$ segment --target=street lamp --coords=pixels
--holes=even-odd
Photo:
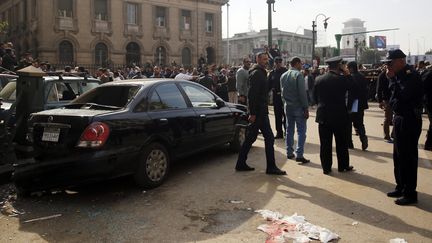
[[[274,9],[275,0],[267,0],[268,8],[268,48],[271,49],[272,47],[272,11],[275,12],[277,12]]]
[[[317,32],[316,30],[317,24],[316,26],[317,18],[320,16],[324,17],[324,28],[326,31],[328,24],[327,22],[330,17],[325,17],[327,16],[321,13],[319,14],[318,14],[312,22],[312,61],[312,66],[314,65],[313,60],[314,62],[315,55],[315,51],[316,33]]]
[[[227,31],[227,64],[230,64],[230,45],[229,28],[229,9],[230,5],[228,0],[227,3]]]
[[[354,41],[355,53],[355,61],[358,62],[358,51],[359,47],[363,47],[366,46],[366,41],[363,36],[363,39],[360,44],[360,41],[359,43],[358,37],[355,37]]]

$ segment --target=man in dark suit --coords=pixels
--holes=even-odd
[[[282,61],[283,61],[281,57],[275,57],[275,65],[274,70],[271,71],[268,77],[269,87],[273,94],[273,101],[275,120],[275,127],[277,132],[275,138],[275,139],[279,139],[283,138],[285,127],[285,114],[281,94],[281,88],[280,81],[282,74],[288,70],[283,66]]]
[[[345,97],[347,92],[352,91],[353,87],[353,82],[347,69],[341,64],[342,58],[338,57],[327,59],[326,62],[329,66],[329,72],[320,76],[316,79],[314,90],[314,98],[318,105],[316,115],[316,121],[319,125],[320,149],[320,156],[323,173],[327,175],[331,173],[332,161],[332,140],[334,135],[336,143],[336,149],[338,164],[338,172],[352,171],[354,166],[350,166],[348,147],[347,127],[349,123],[349,116]],[[351,108],[351,103],[347,105]]]
[[[350,93],[348,98],[352,103],[355,99],[354,95],[358,96],[358,102],[357,111],[350,114],[350,118],[351,120],[349,126],[348,137],[349,147],[353,149],[352,132],[352,124],[359,135],[360,140],[362,144],[362,150],[366,150],[368,146],[368,139],[366,135],[366,132],[364,124],[364,110],[368,109],[368,97],[369,91],[368,89],[369,83],[364,76],[364,75],[358,72],[358,66],[356,62],[352,61],[347,64],[348,69],[353,79],[354,83],[355,90],[355,94],[352,92]]]
[[[268,62],[268,55],[265,53],[259,53],[256,58],[257,62],[250,71],[249,82],[250,85],[248,93],[249,122],[250,124],[245,140],[240,151],[235,169],[238,171],[251,171],[255,169],[247,165],[246,160],[253,143],[256,141],[259,129],[264,137],[267,166],[266,170],[266,174],[285,175],[285,171],[279,169],[276,165],[274,151],[274,136],[270,124],[268,113],[268,90],[267,72],[265,68]]]

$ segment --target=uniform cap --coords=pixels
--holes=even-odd
[[[396,50],[389,50],[386,56],[386,59],[382,61],[385,62],[390,62],[395,59],[404,58],[407,56],[399,49],[394,49]]]
[[[327,64],[334,63],[338,63],[342,61],[343,60],[342,57],[338,56],[334,57],[333,57],[325,60],[326,65]]]

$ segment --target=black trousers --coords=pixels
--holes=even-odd
[[[284,110],[283,102],[282,101],[281,94],[279,93],[273,92],[273,102],[275,118],[275,126],[277,134],[278,135],[282,135],[284,134],[286,118]]]
[[[432,148],[432,111],[429,109],[427,109],[427,112],[429,121],[429,125],[426,138],[425,144],[425,148],[430,148],[428,149]]]
[[[354,125],[354,127],[357,131],[359,135],[360,139],[362,143],[367,139],[366,134],[366,132],[364,124],[364,111],[362,110],[357,111],[359,112],[352,113],[350,114],[350,118],[351,120],[349,125],[348,138],[348,143],[351,143],[352,145],[352,128]]]
[[[320,158],[322,167],[324,171],[330,171],[332,166],[332,144],[333,136],[335,137],[337,158],[338,164],[338,169],[343,170],[349,166],[349,157],[347,135],[347,131],[346,126],[339,124],[319,124],[320,150]]]
[[[393,153],[394,167],[394,173],[396,184],[396,190],[401,191],[405,197],[416,197],[417,195],[416,189],[417,183],[418,155],[418,141],[421,133],[422,123],[421,118],[407,117],[395,115],[393,119],[394,131],[394,149]]]
[[[246,137],[244,142],[239,153],[236,167],[242,167],[246,164],[247,156],[253,144],[256,140],[258,135],[258,131],[260,130],[264,138],[265,144],[265,150],[267,165],[267,170],[271,170],[276,168],[274,150],[274,136],[271,128],[268,114],[263,115],[256,116],[256,121],[250,125],[246,134]]]

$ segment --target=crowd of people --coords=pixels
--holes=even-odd
[[[216,93],[219,97],[228,102],[242,104],[248,107],[249,115],[249,123],[247,135],[239,153],[235,169],[239,171],[251,171],[255,169],[247,164],[248,154],[260,131],[264,137],[267,166],[266,174],[286,175],[286,172],[278,168],[274,154],[274,139],[285,139],[287,159],[291,159],[303,164],[311,161],[304,156],[307,133],[307,121],[311,107],[316,107],[316,119],[320,141],[320,159],[323,173],[327,175],[332,174],[332,142],[334,136],[336,144],[337,166],[339,172],[348,172],[354,169],[350,164],[349,149],[353,149],[352,132],[353,127],[361,142],[361,149],[366,151],[369,145],[364,124],[364,112],[368,107],[370,81],[359,72],[360,65],[353,61],[346,63],[339,57],[326,59],[327,69],[307,68],[297,56],[292,58],[286,66],[281,57],[267,51],[256,54],[254,61],[249,57],[245,57],[241,66],[215,65],[206,65],[202,63],[197,67],[188,68],[178,65],[163,66],[148,64],[143,67],[132,65],[112,70],[105,68],[99,68],[92,74],[83,67],[66,66],[63,71],[65,75],[93,76],[100,79],[103,83],[127,79],[156,78],[169,78],[197,82]],[[415,67],[406,64],[406,55],[400,50],[391,50],[382,64],[376,87],[376,98],[383,113],[383,139],[394,146],[394,164],[395,190],[386,195],[397,198],[395,204],[406,205],[418,202],[416,189],[418,160],[418,142],[422,125],[422,111],[426,108],[430,124],[424,149],[432,151],[432,66],[426,62],[421,62]],[[3,71],[11,72],[30,65],[40,68],[44,71],[52,71],[52,67],[47,62],[40,62],[32,58],[31,53],[26,53],[18,62],[12,43],[0,43],[0,64]],[[275,135],[271,127],[268,108],[270,100],[274,108]],[[294,148],[294,132],[297,131],[297,144]]]

